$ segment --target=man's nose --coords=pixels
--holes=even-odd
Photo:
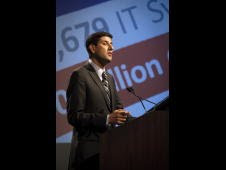
[[[110,43],[109,48],[110,50],[114,50],[113,44],[112,46]]]

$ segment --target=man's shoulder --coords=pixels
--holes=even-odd
[[[76,68],[72,71],[72,75],[75,74],[80,74],[87,73],[88,72],[89,64],[90,63],[85,62],[87,63],[85,63],[82,65]]]
[[[76,68],[71,72],[71,77],[70,75],[71,78],[69,79],[75,80],[79,80],[77,79],[81,80],[85,80],[87,76],[88,72],[87,63],[84,64]]]

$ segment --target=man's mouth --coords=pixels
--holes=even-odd
[[[107,54],[111,56],[112,56],[112,52],[108,52]]]

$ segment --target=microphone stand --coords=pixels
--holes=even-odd
[[[138,98],[142,105],[145,111],[146,114],[147,112],[147,111],[142,101],[143,100],[144,100],[155,105],[156,107],[157,105],[157,104],[146,99],[144,99],[141,97],[136,95],[134,89],[132,87],[128,87],[127,90],[131,93]],[[151,110],[153,109],[154,112],[155,108],[154,106]]]
[[[139,95],[138,97],[135,93],[131,93],[133,94],[139,99],[146,113],[147,111],[142,101],[142,99]]]

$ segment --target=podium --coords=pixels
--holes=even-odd
[[[128,123],[116,128],[110,130],[103,134],[100,139],[100,170],[169,170],[169,111],[153,111],[146,114]]]

